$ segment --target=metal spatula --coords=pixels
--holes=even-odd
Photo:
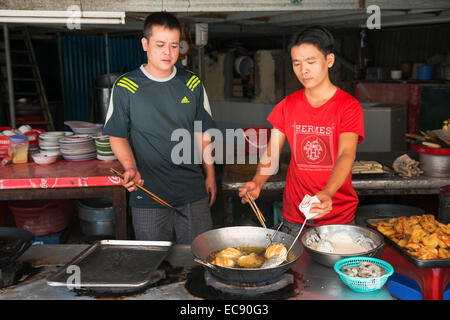
[[[285,254],[276,255],[269,259],[265,261],[261,267],[261,269],[271,268],[276,267],[283,263],[287,258],[290,251],[300,235],[305,225],[307,220],[305,219],[297,235],[289,248]]]

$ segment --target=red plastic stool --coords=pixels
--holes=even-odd
[[[386,244],[382,253],[381,259],[391,264],[394,268],[394,272],[410,278],[417,282],[422,290],[423,300],[443,300],[444,289],[450,281],[450,268],[420,268],[416,266],[394,248],[387,244]]]

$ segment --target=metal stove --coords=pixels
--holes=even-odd
[[[286,273],[279,277],[270,281],[253,283],[247,283],[227,281],[220,279],[212,274],[206,270],[204,274],[206,285],[210,286],[222,292],[233,295],[237,296],[248,297],[254,297],[273,292],[277,291],[285,287],[294,283],[294,275]]]
[[[272,282],[269,286],[280,285],[280,289],[251,296],[238,295],[221,291],[213,287],[205,274],[205,269],[194,262],[188,245],[175,245],[167,260],[174,268],[164,270],[166,277],[152,287],[143,292],[115,297],[102,297],[102,299],[153,300],[294,300],[325,300],[329,299],[350,300],[372,299],[379,300],[393,300],[385,287],[376,292],[366,295],[355,292],[344,285],[334,270],[313,262],[306,253],[293,268],[285,274],[293,277],[293,283],[288,279],[283,279],[289,283],[284,287],[280,284]],[[99,298],[92,295],[80,295],[65,287],[52,287],[47,284],[46,279],[88,247],[88,245],[34,245],[16,261],[23,263],[24,269],[17,271],[13,285],[0,290],[0,300],[94,300]],[[4,269],[1,274],[5,274]]]
[[[8,264],[8,265],[1,268],[0,269],[0,288],[4,288],[13,285],[16,280],[23,266],[21,262],[16,262]]]
[[[221,279],[211,273],[202,266],[197,266],[190,269],[184,287],[185,289],[193,298],[210,300],[233,300],[240,299],[245,300],[249,299],[256,300],[286,299],[291,298],[299,294],[294,274],[290,273],[286,273],[277,278],[267,282],[246,283],[229,281]]]
[[[9,287],[23,283],[28,281],[41,271],[41,268],[35,268],[29,263],[20,261],[16,261],[1,268],[0,269],[0,289],[5,289]]]

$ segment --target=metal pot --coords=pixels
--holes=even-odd
[[[369,251],[357,254],[352,254],[344,255],[346,254],[327,253],[315,250],[310,247],[306,244],[306,239],[310,237],[315,231],[311,228],[302,234],[301,241],[306,250],[310,255],[312,259],[319,263],[328,267],[333,267],[339,260],[350,257],[359,256],[363,256],[379,258],[381,255],[384,244],[384,238],[377,232],[368,228],[355,225],[337,224],[332,225],[325,225],[316,227],[317,231],[321,235],[333,234],[338,232],[359,233],[374,241],[376,247]]]
[[[112,91],[112,87],[115,81],[122,73],[111,73],[107,74],[98,77],[95,81],[95,97],[94,120],[97,123],[104,123],[109,106],[111,93]]]
[[[248,246],[267,247],[269,244],[267,233],[264,228],[247,226],[229,227],[211,230],[201,234],[194,239],[191,245],[191,250],[195,258],[202,260],[204,265],[208,268],[211,273],[223,280],[241,282],[259,282],[268,281],[277,278],[290,269],[301,255],[302,251],[302,247],[300,243],[296,242],[289,253],[288,262],[277,267],[264,269],[254,268],[232,268],[217,266],[216,265],[206,264],[208,256],[213,252],[219,251],[229,247]],[[294,237],[282,232],[278,232],[273,242],[283,243],[288,249],[294,240]],[[275,230],[268,230],[271,235],[275,234]]]
[[[432,177],[436,177],[441,178],[450,177],[450,156],[446,155],[437,155],[431,154],[419,153],[419,159],[421,164],[421,168],[424,172],[424,175]]]
[[[111,236],[115,234],[115,218],[114,209],[111,200],[106,198],[95,198],[91,199],[77,200],[78,214],[82,233],[89,236]]]
[[[437,177],[450,177],[450,148],[432,148],[425,146],[421,145],[411,144],[411,149],[419,154],[420,166],[426,176]]]
[[[108,73],[110,74],[105,74],[100,76],[95,79],[95,87],[100,88],[112,88],[113,85],[116,80],[122,73]]]

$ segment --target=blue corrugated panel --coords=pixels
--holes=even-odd
[[[141,43],[139,39],[131,38],[109,38],[110,66],[110,72],[114,73],[117,72],[127,72],[132,70],[139,66],[146,61],[146,57],[145,53],[142,49]]]
[[[98,77],[106,73],[105,37],[66,36],[61,37],[62,57],[66,112],[66,120],[90,121],[91,98],[94,92],[95,80]],[[130,71],[138,67],[146,61],[146,56],[138,39],[130,38],[108,38],[109,48],[110,72],[112,73],[121,71],[126,72]]]

